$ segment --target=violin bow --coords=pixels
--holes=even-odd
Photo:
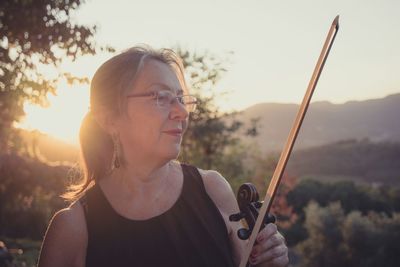
[[[242,267],[246,267],[252,249],[265,217],[269,212],[271,207],[288,160],[307,110],[313,93],[318,81],[328,56],[339,28],[339,15],[337,15],[332,23],[327,36],[310,81],[305,95],[302,102],[287,140],[284,148],[281,154],[265,196],[263,204],[260,209],[259,214],[248,242],[239,266]]]

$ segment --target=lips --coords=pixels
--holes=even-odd
[[[172,130],[167,130],[162,132],[170,135],[177,136],[182,135],[182,131],[183,132],[181,129],[170,129]]]

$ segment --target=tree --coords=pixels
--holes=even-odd
[[[308,232],[309,237],[298,245],[296,249],[300,256],[301,260],[300,266],[305,266],[309,267],[318,266],[332,267],[337,266],[361,266],[365,267],[380,266],[397,266],[400,259],[400,249],[398,245],[398,241],[400,237],[400,213],[393,213],[389,216],[382,213],[371,212],[363,216],[361,212],[357,211],[353,211],[346,215],[345,214],[339,202],[331,203],[325,207],[320,207],[316,202],[312,202],[305,208],[306,217],[305,226]]]
[[[352,181],[338,181],[334,183],[324,183],[317,180],[306,179],[303,180],[287,194],[288,205],[293,206],[295,212],[303,218],[303,209],[311,200],[316,201],[319,205],[324,206],[328,205],[329,203],[339,201],[343,210],[346,214],[354,210],[358,210],[365,214],[370,211],[383,212],[387,214],[400,211],[396,204],[399,198],[398,194],[400,189],[395,187],[382,187],[376,188],[365,185],[357,185]]]
[[[236,181],[243,180],[249,173],[244,167],[242,159],[246,157],[247,150],[245,146],[239,142],[239,138],[235,134],[243,127],[243,123],[235,119],[236,112],[222,112],[214,101],[225,93],[219,94],[213,89],[226,70],[226,61],[216,57],[207,52],[203,54],[199,54],[187,51],[181,48],[175,49],[183,60],[185,70],[188,84],[192,93],[200,100],[196,111],[191,115],[190,124],[183,141],[180,159],[182,161],[190,163],[205,169],[216,169],[230,179],[231,184],[238,185]],[[248,135],[257,135],[255,120],[248,131]]]
[[[28,101],[42,106],[47,104],[47,93],[55,94],[57,81],[61,78],[65,78],[70,82],[81,82],[85,80],[66,73],[59,73],[56,78],[47,78],[40,69],[44,66],[58,67],[65,57],[74,60],[79,56],[86,54],[95,54],[96,46],[93,37],[96,30],[96,26],[84,26],[75,24],[71,19],[73,12],[79,8],[84,1],[78,0],[1,0],[0,5],[0,129],[0,151],[7,152],[15,145],[17,140],[11,139],[14,122],[18,122],[24,115],[23,104]]]
[[[389,216],[382,213],[371,212],[365,216],[362,216],[361,212],[355,211],[349,214],[343,223],[342,230],[344,240],[348,247],[350,257],[349,258],[349,266],[361,266],[365,267],[382,266],[398,266],[400,259],[400,248],[398,244],[398,241],[400,237],[400,213],[394,213]]]

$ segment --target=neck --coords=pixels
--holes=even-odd
[[[135,194],[142,193],[150,193],[156,191],[162,185],[166,182],[172,167],[171,161],[161,163],[157,164],[156,163],[147,161],[145,164],[144,162],[138,163],[130,163],[117,169],[114,169],[110,176],[110,180],[118,186],[121,186],[126,189]]]

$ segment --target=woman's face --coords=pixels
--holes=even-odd
[[[163,91],[165,94],[166,90],[174,96],[178,96],[184,94],[181,84],[172,68],[166,64],[156,60],[150,59],[145,62],[143,67],[138,76],[132,89],[128,91],[128,95],[134,96],[127,99],[127,114],[120,117],[117,121],[117,128],[124,156],[127,161],[146,160],[170,160],[178,157],[183,135],[188,123],[188,113],[184,106],[175,100],[162,107],[153,96],[142,96],[148,93]]]

